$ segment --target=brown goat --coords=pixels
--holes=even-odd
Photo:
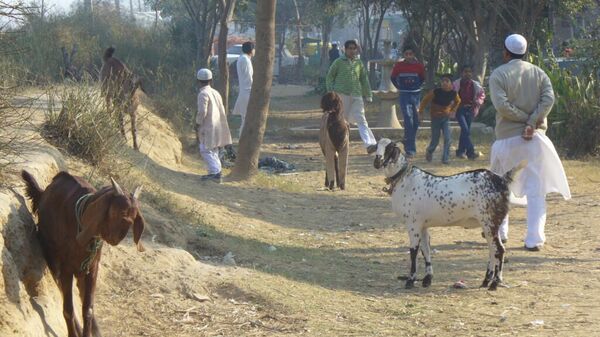
[[[320,125],[319,142],[323,153],[326,159],[326,169],[325,186],[332,191],[336,182],[341,191],[345,189],[345,180],[347,171],[349,144],[349,126],[343,115],[343,108],[341,99],[339,95],[333,92],[329,92],[322,97],[321,106],[324,112]]]
[[[139,104],[139,95],[136,93],[137,89],[143,90],[140,78],[133,74],[126,66],[123,62],[113,56],[115,48],[110,46],[105,52],[103,56],[103,64],[100,72],[101,90],[101,94],[105,97],[108,111],[118,110],[120,129],[123,136],[125,136],[124,115],[124,111],[130,115],[133,146],[135,150],[139,150],[137,139],[136,110]]]
[[[85,337],[100,336],[99,328],[93,314],[93,304],[103,240],[116,246],[126,235],[133,225],[133,237],[139,251],[144,250],[140,240],[145,224],[138,202],[141,187],[136,188],[134,194],[126,194],[111,177],[112,186],[105,187],[97,191],[87,182],[81,178],[73,176],[65,172],[59,172],[45,190],[41,189],[36,181],[30,173],[22,170],[22,177],[26,184],[26,194],[32,201],[32,211],[38,214],[38,237],[49,268],[63,295],[63,314],[66,321],[69,337]],[[83,332],[74,314],[72,291],[73,277],[77,278],[77,283],[82,303]]]

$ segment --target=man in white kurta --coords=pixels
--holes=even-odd
[[[239,93],[234,107],[233,114],[241,116],[241,122],[239,132],[240,137],[245,124],[245,120],[253,79],[253,68],[251,58],[254,54],[254,44],[251,42],[245,42],[242,46],[242,53],[238,58],[236,65],[239,84]]]
[[[562,194],[566,201],[571,195],[563,166],[551,141],[545,134],[547,127],[547,116],[550,112],[554,101],[554,92],[549,78],[542,69],[522,59],[527,50],[527,42],[523,36],[516,34],[506,37],[503,56],[506,63],[494,70],[489,79],[491,99],[497,111],[495,132],[496,138],[491,150],[491,169],[496,173],[502,175],[525,160],[527,164],[511,186],[515,203],[527,204],[527,233],[524,241],[525,249],[531,251],[539,251],[546,241],[544,230],[546,219],[546,194],[554,192]],[[500,237],[506,241],[508,234],[508,215],[501,224]]]
[[[201,180],[208,181],[221,182],[221,162],[219,156],[219,148],[231,144],[232,141],[225,111],[220,93],[211,87],[212,77],[212,72],[204,68],[198,71],[197,76],[199,87],[200,87],[197,99],[198,109],[195,121],[195,126],[199,147],[199,151],[207,165],[208,169],[208,174],[201,177]]]

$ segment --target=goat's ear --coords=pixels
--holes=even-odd
[[[145,225],[145,221],[142,215],[138,209],[138,213],[134,221],[133,227],[133,231],[134,243],[136,244],[138,252],[144,252],[145,250],[144,246],[142,244],[141,240],[141,236],[144,230]]]
[[[87,206],[81,218],[81,223],[82,227],[76,237],[76,240],[80,246],[84,246],[94,237],[100,234],[100,226],[106,219],[112,195],[112,193],[105,193],[99,197]]]

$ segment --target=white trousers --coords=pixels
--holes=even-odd
[[[215,174],[221,172],[222,167],[221,166],[221,162],[219,156],[219,148],[207,149],[202,142],[200,143],[199,148],[200,153],[207,165],[208,170],[208,174]]]
[[[524,160],[527,160],[527,165],[520,174],[515,177],[511,187],[511,203],[522,205],[527,204],[527,233],[525,237],[525,245],[530,248],[544,244],[545,238],[544,230],[546,219],[546,206],[545,197],[548,193],[557,192],[563,195],[564,199],[569,200],[571,196],[566,175],[559,157],[550,139],[542,132],[536,130],[532,140],[525,140],[520,136],[497,140],[493,144],[491,154],[491,170],[496,173],[502,175],[515,167]],[[508,216],[503,222],[500,228],[500,237],[506,240],[508,233]]]
[[[245,120],[246,116],[247,115],[244,114],[240,115],[241,119],[241,123],[240,123],[238,139],[241,138],[242,131],[245,124]]]
[[[247,111],[248,104],[249,102],[250,90],[241,90],[238,95],[233,111],[233,115],[241,115],[241,122],[239,130],[239,138],[241,135],[245,122]]]
[[[363,142],[365,147],[377,144],[376,139],[368,125],[365,115],[364,104],[362,97],[358,97],[350,96],[338,93],[342,100],[343,108],[344,112],[344,116],[349,123],[353,123],[357,124],[360,136]]]
[[[546,212],[546,205],[545,196],[527,196],[527,232],[524,241],[525,245],[530,248],[543,245],[546,240],[545,234]],[[509,217],[507,214],[500,227],[499,233],[501,239],[508,239],[508,233]]]

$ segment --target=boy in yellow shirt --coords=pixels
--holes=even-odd
[[[425,109],[429,105],[431,120],[431,140],[426,152],[426,161],[432,162],[432,156],[439,142],[440,132],[444,133],[444,144],[442,158],[442,164],[449,164],[449,153],[451,141],[451,136],[449,122],[451,116],[454,115],[460,103],[460,97],[457,92],[453,90],[452,78],[452,74],[445,74],[441,76],[441,86],[432,90],[425,95],[420,104],[418,111],[420,117]]]

